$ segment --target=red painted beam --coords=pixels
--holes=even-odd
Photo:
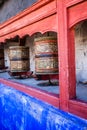
[[[68,111],[68,100],[72,98],[75,98],[76,97],[75,86],[75,61],[74,56],[75,50],[74,43],[73,30],[71,31],[69,30],[68,25],[68,18],[67,9],[64,3],[64,0],[60,0],[62,1],[58,1],[57,4],[58,10],[57,8],[58,16],[58,21],[62,21],[60,22],[58,22],[58,49],[59,49],[58,51],[59,55],[58,53],[59,61],[59,78],[60,94],[60,108],[66,111]]]

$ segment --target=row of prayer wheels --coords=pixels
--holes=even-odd
[[[34,42],[35,44],[35,73],[38,74],[48,74],[57,73],[58,71],[58,56],[57,39],[55,37],[49,36],[47,37],[43,37],[35,38]],[[11,46],[9,47],[9,51],[10,67],[10,71],[13,72],[25,72],[29,71],[30,67],[30,62],[29,64],[30,59],[29,54],[29,48],[24,46]]]

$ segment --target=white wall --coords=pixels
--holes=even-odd
[[[81,23],[76,26],[75,31],[75,49],[76,53],[75,51],[76,57],[75,55],[76,59],[76,72],[77,82],[81,81],[82,82],[87,82],[87,21],[85,21]]]
[[[34,43],[33,39],[35,38],[32,37],[27,37],[26,40],[26,44],[24,45],[29,47],[29,60],[30,58],[29,62],[30,66],[30,71],[36,72],[35,71],[35,60],[34,47]]]

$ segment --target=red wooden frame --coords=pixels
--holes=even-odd
[[[81,0],[42,0],[37,2],[29,8],[20,13],[16,16],[10,19],[4,23],[0,25],[0,42],[4,42],[7,39],[13,38],[18,34],[21,38],[27,34],[31,36],[33,34],[37,32],[39,32],[44,33],[48,31],[52,31],[57,32],[58,36],[58,40],[59,70],[59,78],[60,94],[59,96],[55,96],[36,89],[32,87],[28,88],[22,85],[18,85],[17,83],[13,83],[0,78],[0,82],[2,82],[28,94],[36,97],[40,99],[48,102],[57,107],[58,107],[63,110],[68,111],[75,114],[87,119],[87,103],[76,100],[75,101],[76,93],[76,89],[75,60],[75,51],[74,28],[73,28],[77,23],[87,19],[87,1]]]
[[[73,100],[76,96],[76,86],[75,63],[75,49],[74,30],[73,26],[77,24],[79,22],[83,20],[87,19],[87,1],[79,0],[60,0],[62,1],[57,1],[57,8],[58,20],[62,22],[58,22],[58,35],[59,59],[60,64],[59,69],[59,74],[60,98],[60,108],[63,110],[71,112],[80,116],[87,119],[87,103],[82,103],[82,102],[77,100]],[[61,12],[62,10],[62,14]]]

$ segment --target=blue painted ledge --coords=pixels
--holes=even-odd
[[[14,89],[10,87],[0,83],[0,130],[87,130],[87,120],[81,119],[83,118],[78,118],[78,117],[71,114],[69,114],[58,109],[50,105],[32,97]]]

